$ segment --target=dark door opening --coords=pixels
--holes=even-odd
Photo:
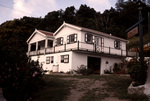
[[[93,70],[94,74],[100,74],[100,69],[101,67],[100,66],[101,62],[101,58],[92,57],[88,57],[88,69],[89,69]]]

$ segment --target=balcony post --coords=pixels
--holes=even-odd
[[[45,53],[43,54],[46,54],[46,50],[48,46],[48,39],[46,37],[45,44]]]

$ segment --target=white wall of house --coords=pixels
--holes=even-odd
[[[46,70],[50,70],[48,71],[54,70],[52,71],[56,72],[56,67],[58,70],[57,72],[64,71],[62,72],[66,72],[72,70],[72,51],[68,52],[59,53],[51,54],[43,55],[35,56],[31,56],[31,60],[37,61],[38,59],[41,65],[42,64],[43,65],[43,69]],[[61,55],[69,55],[69,63],[61,63]],[[49,57],[52,56],[54,57],[54,62],[52,63],[46,64],[46,57]]]
[[[34,42],[45,40],[45,37],[42,35],[38,33],[36,33],[30,41],[30,43],[36,43]]]
[[[81,31],[73,28],[71,27],[65,26],[59,31],[60,32],[56,34],[55,39],[60,38],[58,37],[63,37],[63,44],[67,44],[67,36],[73,34],[75,34],[76,32],[77,36],[77,40],[80,40],[81,38]]]
[[[86,66],[88,65],[87,61],[88,63],[88,56],[92,57],[96,57],[101,59],[101,61],[99,62],[101,62],[100,66],[101,70],[100,69],[100,74],[104,74],[104,70],[111,70],[109,69],[113,70],[114,64],[117,63],[121,63],[121,59],[120,58],[116,58],[101,56],[97,56],[88,54],[76,53],[71,51],[69,52],[65,52],[52,54],[44,55],[36,56],[32,56],[31,59],[35,61],[38,59],[40,63],[41,64],[43,65],[43,69],[46,70],[51,71],[52,69],[55,73],[56,72],[56,68],[57,68],[59,73],[61,71],[66,72],[72,70],[77,70],[77,67],[80,67],[80,65],[84,65]],[[69,55],[69,63],[61,63],[61,55]],[[48,56],[54,56],[54,63],[46,64],[46,57],[50,57]],[[108,61],[108,64],[106,64],[106,61]],[[58,68],[56,67],[57,65],[58,67]]]
[[[122,62],[120,58],[117,58],[113,57],[115,58],[109,57],[101,57],[101,74],[104,74],[104,70],[107,70],[105,69],[110,70],[110,68],[112,72],[113,70],[115,62],[116,63],[121,63]],[[106,61],[108,61],[108,64],[106,64]]]
[[[77,53],[73,52],[72,55],[72,69],[75,70],[79,67],[81,66],[79,65],[83,65],[87,66],[87,55],[81,53]]]

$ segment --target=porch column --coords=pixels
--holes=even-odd
[[[46,37],[45,44],[45,48],[49,47],[48,46],[48,39]]]
[[[36,52],[38,49],[38,42],[36,42]]]
[[[38,42],[36,42],[36,54],[38,54]]]
[[[28,52],[27,54],[29,57],[31,49],[31,44],[28,43]]]
[[[31,44],[28,44],[28,52],[32,51],[31,50]]]

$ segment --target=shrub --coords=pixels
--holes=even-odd
[[[35,61],[28,61],[24,66],[18,67],[17,65],[11,64],[6,64],[3,68],[2,74],[1,72],[0,75],[0,84],[3,90],[4,96],[5,97],[7,101],[24,101],[28,99],[31,99],[34,92],[35,92],[42,86],[41,84],[43,83],[41,78],[43,74],[42,66],[40,66],[38,61],[34,62]],[[1,69],[2,71],[2,68]]]
[[[146,60],[143,67],[141,67],[140,62],[138,59],[131,59],[128,64],[129,72],[130,76],[133,80],[134,82],[133,86],[136,86],[145,84],[147,77],[147,71],[148,65],[147,67]]]
[[[114,73],[118,73],[120,70],[119,66],[116,62],[114,65],[113,71]]]
[[[80,67],[78,67],[78,68],[75,72],[79,74],[85,75],[89,75],[95,73],[90,69],[86,69],[88,68],[84,65],[80,65]]]
[[[111,74],[113,73],[109,70],[107,69],[103,71],[105,72],[103,73],[107,74]]]

